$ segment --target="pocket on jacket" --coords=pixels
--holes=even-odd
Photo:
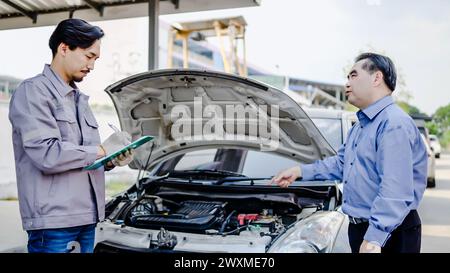
[[[74,134],[72,129],[73,128],[71,127],[76,125],[76,119],[66,111],[63,107],[58,107],[60,108],[57,108],[54,114],[55,119],[56,119],[61,136],[63,140],[66,140],[71,139]]]
[[[86,145],[100,144],[100,138],[98,130],[99,125],[98,124],[93,114],[90,110],[87,110],[84,116],[85,121],[87,126],[86,128],[87,129],[82,131],[84,143]]]
[[[100,127],[99,126],[93,115],[93,113],[92,113],[88,110],[85,114],[84,116],[87,124],[89,126],[96,129],[96,128]]]
[[[55,190],[55,180],[54,175],[48,175],[50,176],[45,176],[46,179],[40,180],[36,186],[36,195],[35,195],[38,212],[41,216],[44,212],[45,211],[49,209],[47,208],[51,202],[51,198],[50,193]]]

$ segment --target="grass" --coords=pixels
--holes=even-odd
[[[442,136],[440,139],[440,142],[443,149],[449,149],[450,147],[450,131],[446,131]]]
[[[111,197],[129,188],[132,184],[132,183],[128,181],[113,180],[106,182],[105,189],[106,193],[106,197]]]
[[[18,198],[16,197],[8,197],[4,198],[0,198],[0,201],[18,201]]]
[[[106,197],[111,197],[129,188],[132,184],[132,182],[129,182],[114,180],[107,182],[105,186],[105,191]],[[9,197],[0,198],[0,201],[18,201],[18,197],[7,196]]]

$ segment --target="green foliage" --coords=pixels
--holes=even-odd
[[[347,102],[345,108],[346,111],[357,112],[358,110],[358,108],[354,106]]]
[[[442,146],[446,148],[448,148],[450,144],[450,103],[445,106],[439,107],[436,111],[433,116],[433,120],[429,126],[434,130],[435,130],[433,134],[436,134],[438,137]]]
[[[423,114],[418,108],[412,105],[411,105],[404,101],[397,101],[397,105],[401,108],[407,113],[410,115]]]
[[[433,116],[433,121],[436,123],[440,130],[440,133],[443,134],[448,131],[450,130],[450,103],[445,106],[441,107],[437,109]]]
[[[438,125],[433,121],[429,122],[426,122],[425,126],[428,128],[429,134],[438,135],[439,129]]]
[[[443,148],[448,149],[450,149],[450,130],[447,130],[440,138],[440,142]]]
[[[430,134],[434,134],[438,137],[441,144],[444,148],[448,148],[450,144],[450,103],[449,105],[438,108],[432,117],[432,121],[426,122],[426,126],[428,129]],[[416,106],[411,105],[404,101],[397,101],[397,104],[407,113],[411,115],[416,115],[425,114],[420,111]]]
[[[107,197],[111,197],[127,189],[131,186],[131,182],[115,180],[114,180],[106,183],[105,187],[106,195]]]
[[[18,201],[18,198],[16,197],[9,196],[11,197],[0,198],[0,201]]]

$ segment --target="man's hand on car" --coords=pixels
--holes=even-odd
[[[296,166],[282,171],[278,173],[275,177],[273,177],[270,183],[270,184],[275,183],[279,186],[284,188],[287,187],[294,182],[297,178],[301,177],[302,173],[300,166]]]

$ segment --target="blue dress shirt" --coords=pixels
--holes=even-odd
[[[363,110],[357,112],[358,122],[350,129],[346,142],[340,148],[336,156],[331,157],[308,164],[301,164],[303,180],[341,180],[344,184],[342,209],[344,213],[353,217],[369,219],[369,226],[365,235],[364,240],[384,246],[392,231],[401,224],[410,210],[417,209],[426,187],[427,171],[427,154],[425,145],[415,124],[411,117],[395,104],[391,96],[386,96]]]

